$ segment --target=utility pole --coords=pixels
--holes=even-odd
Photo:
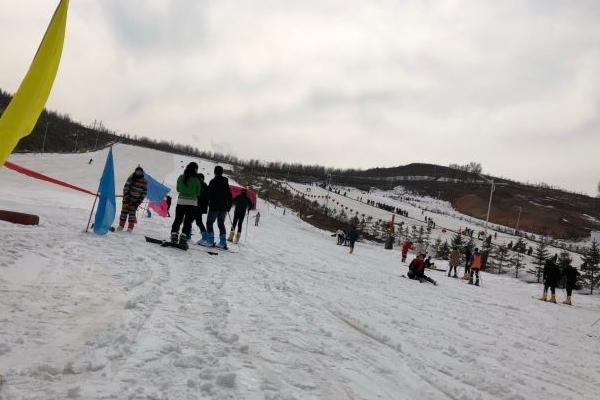
[[[78,135],[78,131],[76,130],[74,135],[73,135],[75,139],[75,144],[74,142],[75,146],[74,151],[76,154],[77,150]]]
[[[493,180],[491,180],[491,185],[489,201],[486,219],[485,228],[485,233],[487,238],[487,233],[489,218],[491,207],[492,200],[494,189],[495,191],[495,185]]]
[[[48,127],[50,123],[51,122],[47,121],[44,135],[43,139],[42,148],[42,153],[45,153],[45,145],[48,129]]]
[[[522,208],[523,207],[519,206],[519,211],[517,220],[516,225],[515,232],[515,236],[516,236],[518,231],[520,219],[521,214],[522,210]]]
[[[330,188],[329,188],[331,180],[331,174],[330,172],[327,176],[326,185],[327,194],[326,199],[326,211],[325,209],[326,215],[328,215],[328,206],[329,198]]]

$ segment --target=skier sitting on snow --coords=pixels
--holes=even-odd
[[[243,224],[244,219],[246,214],[246,211],[251,209],[253,205],[247,195],[247,190],[243,188],[241,192],[233,201],[235,207],[234,216],[229,236],[227,241],[238,243],[241,235]],[[234,232],[236,227],[237,225],[237,233]]]
[[[139,165],[127,180],[123,189],[123,201],[119,224],[118,231],[122,231],[124,229],[126,221],[129,220],[127,232],[131,232],[137,222],[136,213],[139,206],[143,201],[147,193],[147,182],[145,178],[143,169]]]
[[[454,274],[453,276],[454,278],[458,278],[457,273],[457,268],[460,263],[460,254],[457,248],[455,246],[451,252],[449,256],[449,264],[448,277],[452,276],[451,275],[452,270],[454,270]]]
[[[557,285],[560,278],[560,271],[556,263],[557,259],[557,254],[547,260],[544,266],[543,273],[543,277],[544,287],[543,296],[539,299],[543,301],[547,301],[547,294],[549,287],[551,291],[551,297],[549,301],[556,304],[555,290]]]
[[[424,262],[425,254],[420,254],[414,259],[413,259],[409,265],[409,270],[407,274],[409,279],[418,280],[421,282],[426,281],[436,285],[438,284],[432,279],[424,274],[425,265]]]
[[[472,255],[470,264],[471,272],[469,280],[469,284],[473,284],[473,278],[474,274],[476,276],[476,280],[474,284],[479,287],[479,273],[482,263],[482,257],[480,253],[478,248],[475,248],[473,255]]]
[[[577,279],[580,274],[573,266],[569,264],[565,268],[564,272],[563,272],[566,278],[566,287],[567,297],[563,304],[572,305],[571,298],[572,291],[576,285]]]

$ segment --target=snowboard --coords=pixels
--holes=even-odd
[[[184,251],[188,250],[188,245],[176,243],[171,242],[146,236],[145,237],[146,242],[151,243],[158,244],[162,246],[163,247],[172,247],[177,248]]]

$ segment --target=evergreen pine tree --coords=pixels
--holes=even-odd
[[[498,274],[502,274],[502,268],[508,260],[509,256],[509,251],[506,244],[503,244],[495,248],[492,255],[493,259],[493,266],[497,267],[498,269]]]
[[[459,231],[452,237],[451,243],[453,248],[457,248],[458,251],[462,253],[463,249],[463,245],[464,245],[462,236]]]
[[[438,253],[437,257],[442,259],[447,260],[449,256],[450,250],[447,239],[440,247]]]
[[[489,258],[490,258],[491,245],[491,241],[487,240],[487,238],[483,241],[481,249],[481,255],[482,263],[481,267],[484,271],[487,267]]]
[[[511,262],[513,263],[515,271],[515,276],[517,279],[519,275],[519,271],[523,268],[523,259],[522,261],[523,255],[519,252],[514,252],[511,258]]]
[[[581,267],[582,277],[583,282],[590,287],[590,294],[594,294],[593,293],[594,288],[600,285],[600,250],[597,243],[592,241],[592,246],[586,249],[582,258],[583,263]]]
[[[537,279],[537,283],[540,283],[543,271],[544,266],[546,261],[550,255],[548,251],[547,239],[543,237],[538,243],[534,251],[534,263],[535,267],[527,271],[530,273],[535,274]]]
[[[433,247],[437,258],[441,258],[439,256],[439,251],[442,244],[441,238],[438,236],[435,241]]]

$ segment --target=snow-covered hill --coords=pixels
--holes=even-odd
[[[0,172],[0,208],[40,214],[41,226],[27,227],[0,222],[0,372],[5,377],[0,393],[2,399],[279,399],[597,399],[600,382],[600,321],[600,299],[588,296],[575,296],[575,307],[543,303],[532,298],[542,289],[505,276],[482,274],[482,287],[473,287],[432,270],[429,274],[440,283],[436,288],[400,277],[407,271],[397,252],[384,251],[381,247],[360,242],[352,256],[326,233],[309,226],[290,213],[260,201],[261,225],[248,228],[248,237],[232,252],[211,256],[196,247],[187,252],[146,244],[144,234],[167,237],[171,221],[155,217],[143,218],[133,234],[115,233],[102,237],[82,233],[94,198],[19,175],[3,168]],[[18,155],[10,160],[92,190],[96,188],[107,152],[90,155]],[[118,187],[138,163],[156,178],[172,184],[189,158],[127,146],[114,147]],[[213,163],[200,163],[210,180]]]

